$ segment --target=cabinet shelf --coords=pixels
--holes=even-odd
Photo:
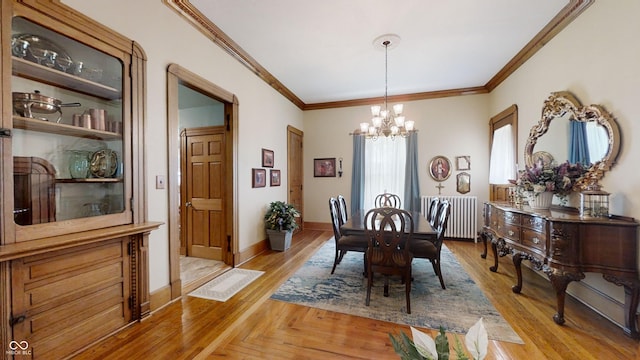
[[[123,182],[123,178],[86,178],[82,179],[66,178],[55,179],[56,184],[57,183],[119,183]]]
[[[116,100],[121,98],[121,93],[118,89],[95,82],[35,63],[24,59],[13,56],[13,73],[20,76],[58,85],[66,88],[110,100]]]
[[[122,139],[122,135],[118,133],[84,128],[70,125],[57,123],[38,119],[28,118],[17,116],[13,116],[13,127],[17,129],[21,129],[63,135],[104,140],[118,140]]]

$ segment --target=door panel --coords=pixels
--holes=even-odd
[[[225,134],[223,128],[215,127],[205,134],[199,130],[197,135],[190,135],[187,130],[186,135],[187,153],[185,158],[186,164],[186,173],[184,177],[186,188],[186,219],[187,255],[216,260],[223,260],[223,248],[225,244],[224,193],[225,168],[224,164]]]
[[[303,228],[304,219],[303,206],[303,133],[299,130],[290,126],[289,125],[288,129],[288,185],[289,189],[288,202],[293,205],[300,213],[300,217],[296,219],[301,230]]]

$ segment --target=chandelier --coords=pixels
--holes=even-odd
[[[403,104],[394,104],[391,112],[388,108],[388,59],[388,50],[399,42],[400,38],[396,35],[387,34],[379,37],[374,40],[374,46],[384,46],[385,56],[385,87],[384,102],[383,106],[377,105],[371,107],[371,111],[372,117],[371,122],[364,122],[360,124],[360,131],[355,133],[364,135],[368,138],[376,139],[381,136],[394,138],[396,136],[406,137],[411,133],[417,131],[414,127],[414,121],[408,120],[402,115],[403,111]]]

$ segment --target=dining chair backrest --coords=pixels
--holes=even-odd
[[[376,196],[374,203],[377,208],[388,207],[397,208],[401,208],[401,200],[399,196],[395,194],[385,193]]]
[[[337,199],[332,196],[329,200],[329,206],[332,223],[333,230],[335,239],[337,241],[341,238],[340,225],[341,227],[340,220],[339,207]]]
[[[431,199],[427,212],[427,218],[432,227],[434,227],[437,218],[439,206],[440,201],[438,197],[435,197]]]
[[[448,200],[444,200],[439,204],[438,215],[438,219],[435,228],[437,232],[437,241],[441,244],[448,225],[448,220],[451,212],[450,203]]]
[[[346,199],[342,195],[338,195],[337,199],[338,203],[338,208],[340,215],[341,225],[344,225],[347,221],[348,220],[347,209]]]
[[[385,254],[385,261],[391,261],[393,251],[400,249],[409,250],[410,244],[409,242],[413,235],[414,224],[412,216],[408,211],[391,207],[381,207],[372,209],[368,211],[365,217],[365,229],[369,242],[369,248],[376,247],[380,247]]]

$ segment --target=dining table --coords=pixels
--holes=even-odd
[[[422,240],[435,240],[437,236],[437,232],[431,225],[427,219],[418,211],[410,212],[414,222],[413,239]],[[341,230],[344,235],[357,235],[364,236],[366,231],[365,226],[365,218],[367,211],[365,210],[355,211],[347,222],[341,226]]]

